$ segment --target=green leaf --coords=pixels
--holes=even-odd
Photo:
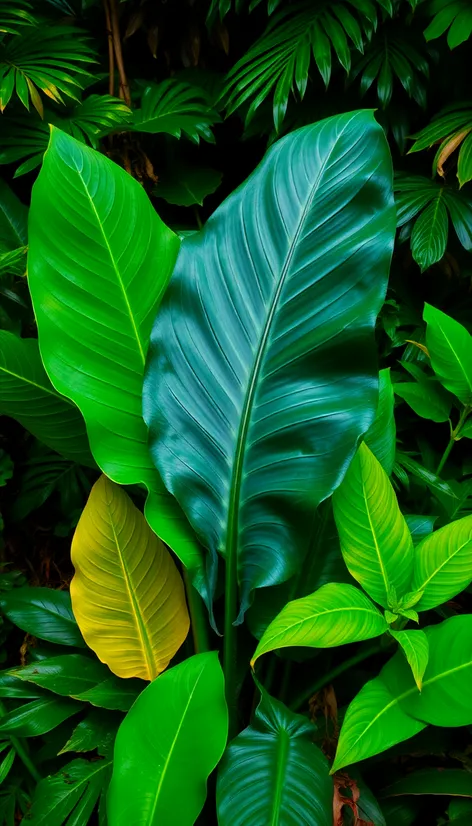
[[[72,610],[70,596],[68,592],[36,587],[22,587],[1,594],[0,601],[0,606],[4,614],[16,625],[24,631],[38,638],[63,645],[69,645],[83,647],[85,644],[74,617]]]
[[[36,788],[31,808],[27,816],[27,821],[30,826],[61,826],[67,821],[68,826],[86,826],[89,821],[103,787],[107,783],[111,762],[107,760],[100,760],[91,762],[78,758],[65,766],[56,774],[41,780]]]
[[[452,402],[452,398],[435,377],[429,378],[418,365],[411,362],[402,361],[402,366],[415,378],[416,382],[406,382],[396,383],[394,388],[397,395],[404,399],[415,412],[422,417],[437,422],[444,422],[449,419]]]
[[[412,670],[414,678],[419,690],[421,691],[423,677],[427,666],[429,654],[429,645],[428,638],[424,632],[420,630],[410,630],[396,631],[390,628],[390,633],[397,641],[401,647]]]
[[[22,204],[17,197],[4,181],[0,178],[0,252],[12,251],[27,244],[27,226],[28,210],[26,206]]]
[[[444,255],[446,248],[448,236],[448,214],[440,193],[424,210],[416,221],[411,236],[411,249],[414,260],[419,264],[422,272],[439,261]]]
[[[361,444],[342,484],[333,496],[334,514],[340,538],[343,557],[350,572],[374,600],[385,607],[389,607],[389,593],[392,585],[399,597],[408,591],[413,568],[413,544],[406,522],[400,511],[394,490],[383,468],[365,444]]]
[[[466,405],[472,404],[472,337],[462,325],[444,313],[428,304],[425,304],[424,313],[424,319],[427,325],[426,330],[426,345],[428,349],[434,371],[443,385]]]
[[[158,184],[153,193],[157,197],[163,198],[169,203],[182,206],[202,205],[206,196],[213,193],[221,185],[222,173],[212,169],[200,167],[186,167],[179,164],[173,175],[168,178],[159,179]]]
[[[359,436],[368,428],[375,412],[377,373],[373,360],[372,327],[381,302],[390,258],[394,217],[390,195],[390,162],[384,136],[370,111],[334,117],[292,133],[275,144],[251,178],[216,210],[201,233],[186,239],[154,328],[144,392],[144,415],[149,425],[152,455],[168,489],[174,494],[214,560],[218,551],[226,557],[230,602],[239,576],[242,615],[250,603],[253,589],[282,582],[296,572],[307,550],[314,509],[339,483]],[[376,268],[379,278],[367,278],[366,261]]]
[[[218,822],[220,826],[258,826],[262,824],[283,824],[287,826],[300,826],[303,822],[315,826],[331,826],[333,786],[329,776],[326,758],[313,742],[314,728],[305,718],[290,711],[281,703],[262,690],[262,696],[252,724],[236,737],[227,748],[218,772],[217,793]]]
[[[42,363],[36,339],[20,339],[11,332],[0,330],[0,411],[4,414],[12,417],[39,439],[53,449],[79,463],[94,465],[90,452],[83,419],[77,407],[55,389],[50,382]]]
[[[45,696],[20,706],[0,717],[0,733],[22,737],[28,737],[42,735],[52,730],[65,720],[76,714],[83,708],[83,704],[71,699]]]
[[[464,589],[472,581],[472,515],[453,522],[434,532],[422,540],[415,550],[415,558],[412,588],[424,593],[415,608],[420,611],[428,610],[450,600]]]
[[[141,99],[141,107],[133,111],[133,121],[126,127],[135,131],[154,134],[167,133],[179,139],[183,132],[191,141],[198,144],[201,139],[214,143],[215,142],[211,126],[220,121],[220,117],[210,103],[204,92],[198,86],[181,82],[174,79],[170,79],[157,84],[152,82],[146,86]]]
[[[54,387],[78,405],[85,419],[92,452],[98,464],[109,477],[120,484],[145,483],[150,491],[146,515],[154,530],[193,571],[200,566],[200,552],[193,535],[172,498],[167,495],[149,457],[146,430],[141,411],[142,383],[152,321],[172,271],[180,241],[161,221],[152,207],[142,187],[122,169],[103,156],[54,128],[49,148],[33,192],[30,219],[29,283],[39,330],[41,355]]]
[[[312,595],[288,603],[269,626],[263,635],[255,652],[252,664],[263,654],[273,650],[291,646],[302,646],[326,648],[373,638],[382,634],[389,628],[386,620],[370,600],[360,590],[349,584],[330,583],[323,586]]]
[[[62,696],[67,696],[109,709],[127,711],[146,683],[136,680],[122,681],[111,674],[108,668],[97,660],[76,653],[47,658],[19,668],[10,669],[9,674],[18,679],[25,680]]]
[[[395,682],[392,678],[392,659],[384,668],[379,676],[366,683],[348,707],[343,723],[331,773],[338,771],[344,767],[379,753],[413,736],[422,730],[426,724],[408,715],[400,706]],[[402,663],[409,674],[413,690],[418,693],[409,667],[400,651],[397,656],[402,657]]]
[[[121,722],[121,715],[112,713],[104,714],[103,710],[92,709],[83,720],[80,721],[59,753],[62,754],[72,751],[79,752],[85,752],[92,751],[97,749],[99,754],[103,756],[107,756],[113,743],[119,723]]]
[[[399,672],[402,676],[404,689],[401,704],[405,712],[423,722],[438,726],[463,726],[472,724],[472,711],[469,699],[469,692],[472,675],[472,615],[452,617],[438,625],[425,629],[428,636],[430,654],[427,668],[424,677],[422,691],[420,695],[414,690],[406,690],[408,685],[408,675],[403,675],[400,667]]]
[[[472,797],[472,776],[470,772],[462,769],[447,769],[442,768],[429,768],[415,771],[398,781],[383,789],[381,793],[381,797],[389,797],[401,795],[448,795]]]
[[[378,460],[387,474],[391,475],[395,460],[396,440],[396,430],[394,414],[394,395],[389,368],[379,371],[379,399],[375,419],[364,437],[364,441]]]
[[[413,540],[414,545],[418,545],[420,541],[430,534],[434,529],[435,522],[437,521],[437,516],[410,514],[406,514],[405,518]]]
[[[111,826],[128,826],[133,821],[142,826],[157,826],[171,821],[173,826],[193,826],[205,802],[207,777],[219,762],[226,744],[228,724],[223,675],[216,652],[195,655],[158,676],[142,693],[121,725],[116,738],[112,778],[108,798],[108,815]],[[185,783],[182,787],[183,767],[185,767]]]

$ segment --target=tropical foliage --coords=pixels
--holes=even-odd
[[[177,0],[165,4],[144,0],[7,0],[0,7],[0,509],[0,826],[269,826],[465,826],[471,822],[472,456],[472,105],[468,80],[472,13],[466,0]]]

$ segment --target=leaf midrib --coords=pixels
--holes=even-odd
[[[83,186],[84,191],[89,202],[92,211],[95,216],[97,224],[108,252],[112,266],[122,293],[127,313],[130,320],[133,333],[137,344],[140,357],[144,368],[145,362],[145,354],[141,339],[128,296],[116,261],[111,248],[98,212],[84,180],[79,169],[76,166],[77,175]]]
[[[414,587],[414,590],[420,591],[425,589],[432,579],[452,560],[456,557],[465,546],[472,543],[472,539],[469,538],[455,551],[451,554],[437,567],[433,571],[425,580],[423,580],[422,584]]]
[[[340,132],[328,156],[324,161],[304,207],[295,233],[286,256],[281,272],[278,285],[273,295],[266,321],[249,378],[246,395],[242,411],[240,425],[236,441],[232,476],[230,484],[228,512],[228,524],[226,548],[226,562],[229,572],[232,572],[231,581],[236,588],[237,574],[237,560],[240,510],[239,505],[246,443],[259,375],[266,349],[273,320],[277,310],[279,301],[289,270],[294,254],[297,242],[302,232],[307,215],[319,186],[320,181],[339,141],[347,128],[347,124]],[[226,600],[231,601],[228,594]]]
[[[453,355],[456,359],[468,387],[472,393],[472,383],[466,370],[458,354],[454,348],[445,331],[439,322],[439,328],[443,336]]]
[[[371,614],[377,618],[383,619],[382,614],[373,607],[372,609],[361,607],[353,606],[351,607],[343,607],[321,611],[316,614],[312,614],[301,620],[295,622],[288,626],[283,630],[274,635],[270,640],[270,644],[279,637],[283,637],[288,631],[292,632],[294,628],[303,624],[317,619],[322,616],[330,614],[356,611]],[[387,629],[387,624],[385,620],[385,626]]]
[[[290,740],[287,732],[284,728],[280,728],[278,733],[275,759],[276,767],[275,788],[272,797],[273,802],[269,826],[279,826],[280,822],[280,816],[283,790]]]

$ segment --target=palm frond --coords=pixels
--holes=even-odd
[[[4,5],[0,7],[0,33],[16,35],[21,33],[25,26],[33,26],[38,23],[32,13],[33,7],[31,3],[26,0],[11,0]]]
[[[228,115],[249,103],[246,122],[250,121],[257,109],[266,98],[273,94],[273,113],[276,130],[279,131],[287,109],[290,94],[295,91],[302,100],[306,90],[312,56],[324,82],[327,87],[331,76],[333,55],[348,74],[351,67],[351,50],[363,51],[376,26],[378,8],[372,0],[342,0],[314,3],[310,0],[303,0],[285,8],[273,16],[264,34],[232,69],[228,75],[223,95]],[[381,6],[392,10],[390,0],[382,1]]]
[[[211,127],[220,120],[219,115],[211,105],[203,91],[197,87],[170,78],[158,84],[154,83],[146,86],[142,95],[140,108],[134,110],[132,120],[128,128],[134,131],[156,134],[161,133],[167,133],[179,139],[183,132],[191,141],[198,144],[201,139],[214,143],[214,137]]]
[[[447,42],[450,48],[452,49],[469,39],[472,33],[472,6],[469,0],[430,0],[425,9],[426,13],[433,18],[424,33],[426,40],[429,41],[438,38],[447,32]]]
[[[82,30],[70,26],[28,27],[21,37],[11,37],[0,44],[0,109],[2,113],[10,101],[14,91],[19,99],[28,110],[31,102],[42,117],[43,111],[43,104],[40,91],[56,102],[63,103],[62,94],[77,101],[79,92],[90,75],[83,65],[95,62],[94,54],[88,43],[88,38]]]
[[[445,177],[444,166],[451,155],[458,150],[457,176],[461,187],[472,179],[472,102],[466,102],[452,105],[443,110],[434,117],[429,125],[413,136],[415,142],[409,151],[411,153],[430,148],[435,144],[439,144],[433,163],[433,174],[437,173]]]

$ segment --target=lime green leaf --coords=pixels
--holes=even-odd
[[[80,463],[94,465],[90,452],[83,419],[76,405],[57,391],[50,382],[42,363],[37,339],[20,339],[11,332],[0,330],[0,412],[15,419],[41,441],[58,452]]]
[[[111,826],[128,826],[132,821],[142,826],[159,826],[171,822],[173,826],[193,826],[205,802],[207,777],[219,762],[226,744],[228,725],[223,676],[216,651],[194,656],[160,675],[142,693],[121,725],[116,738],[112,779],[108,799],[108,815]],[[183,783],[183,767],[185,767],[185,782]]]
[[[448,236],[448,213],[440,194],[427,206],[416,221],[411,236],[411,250],[413,258],[419,265],[422,272],[439,261],[444,255],[446,248]]]
[[[123,490],[103,475],[95,484],[77,526],[72,543],[71,556],[75,571],[70,587],[74,614],[86,642],[114,673],[122,677],[136,677],[151,680],[164,670],[186,638],[189,628],[189,619],[182,579],[168,550],[150,529],[143,516]]]
[[[193,571],[200,566],[200,553],[194,537],[173,499],[166,493],[149,457],[146,430],[141,411],[142,383],[152,321],[171,274],[180,241],[162,222],[152,207],[142,187],[123,170],[105,157],[54,128],[39,178],[34,187],[30,217],[29,284],[38,325],[41,353],[47,371],[56,389],[74,401],[81,410],[86,422],[92,452],[98,464],[110,478],[121,484],[145,483],[151,492],[145,514],[155,531]]]
[[[391,475],[395,459],[396,441],[396,431],[394,413],[394,395],[389,368],[379,371],[379,398],[376,415],[374,421],[364,437],[364,441],[378,460],[388,475]]]
[[[0,606],[4,614],[16,625],[24,631],[38,638],[59,644],[83,647],[84,641],[78,627],[72,611],[70,596],[69,592],[36,587],[23,587],[2,593],[0,599]]]
[[[329,583],[318,589],[314,594],[288,603],[268,627],[261,639],[255,653],[252,664],[263,654],[273,650],[291,646],[302,646],[326,648],[373,638],[384,633],[388,627],[386,620],[370,600],[360,590],[349,584]]]
[[[153,458],[169,490],[174,494],[214,560],[220,552],[226,559],[230,590],[240,585],[241,619],[254,589],[281,583],[297,571],[308,549],[314,509],[339,483],[356,444],[373,419],[377,397],[377,371],[372,363],[371,333],[389,263],[394,217],[390,195],[390,163],[383,133],[370,112],[361,111],[331,118],[293,132],[274,145],[253,175],[215,211],[202,232],[186,238],[154,328],[144,392],[144,407]],[[366,259],[374,263],[381,280],[367,278]],[[372,222],[372,201],[379,203]],[[357,357],[350,358],[355,341]]]
[[[424,632],[420,630],[410,630],[396,631],[390,628],[390,633],[397,641],[401,647],[412,670],[414,678],[419,690],[421,691],[423,677],[427,666],[429,654],[429,645],[428,638]]]
[[[333,785],[330,778],[326,758],[313,742],[314,728],[305,718],[290,711],[281,703],[262,691],[261,701],[256,711],[254,722],[232,741],[226,751],[219,768],[217,790],[218,826],[259,826],[271,823],[292,826],[305,823],[315,826],[332,826],[332,807]]]
[[[424,319],[427,325],[426,332],[426,344],[430,354],[432,367],[440,380],[445,387],[465,404],[472,404],[472,337],[462,325],[444,313],[428,304],[425,304],[424,313]]]
[[[399,693],[394,680],[395,670],[394,658],[387,663],[380,675],[366,684],[357,695],[348,707],[341,730],[335,758],[331,772],[337,771],[346,766],[381,752],[413,736],[422,730],[426,724],[412,717],[403,710],[399,703]],[[410,681],[406,690],[412,690],[418,693],[411,671],[403,655],[399,653],[402,663],[409,674]]]
[[[418,365],[411,362],[402,361],[402,366],[415,378],[416,382],[403,382],[395,384],[395,393],[406,401],[418,415],[436,422],[448,421],[453,399],[451,395],[446,391],[435,377],[429,378]]]
[[[415,607],[420,611],[431,609],[451,599],[463,590],[472,581],[472,515],[453,522],[434,532],[421,541],[415,550],[414,572],[412,586],[415,590],[423,591],[422,597]]]
[[[333,496],[334,514],[340,538],[343,557],[350,572],[375,601],[385,607],[389,606],[388,596],[392,585],[400,596],[408,590],[413,568],[413,544],[406,522],[400,511],[394,490],[383,468],[365,444],[361,444],[351,464],[343,482]]]
[[[108,781],[111,764],[109,760],[97,760],[90,762],[79,758],[64,766],[57,774],[44,778],[36,788],[31,807],[27,816],[27,822],[32,826],[61,826],[67,821],[68,826],[84,826],[88,823],[103,787]]]

